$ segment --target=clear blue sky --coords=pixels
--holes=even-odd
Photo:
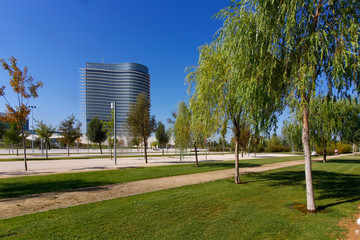
[[[211,42],[214,34],[222,25],[221,21],[211,17],[229,4],[228,0],[66,0],[56,1],[52,0],[0,0],[0,58],[7,59],[11,56],[15,56],[19,61],[21,67],[28,66],[30,75],[36,80],[41,80],[45,85],[39,92],[39,97],[28,104],[37,106],[34,112],[34,118],[56,126],[67,116],[73,113],[77,118],[81,119],[80,104],[80,91],[79,68],[84,67],[86,62],[99,62],[112,63],[133,62],[143,64],[149,67],[151,78],[151,114],[156,115],[156,119],[165,122],[171,115],[171,111],[175,111],[178,102],[187,99],[186,87],[184,83],[186,67],[196,65],[198,58],[198,53],[197,49],[200,45]],[[9,78],[4,70],[0,68],[0,86],[7,85]],[[8,85],[6,95],[15,103],[14,95]],[[4,111],[4,99],[0,98],[0,112]]]

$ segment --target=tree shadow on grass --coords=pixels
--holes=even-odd
[[[323,210],[329,207],[344,203],[352,202],[360,200],[359,191],[360,193],[360,175],[351,174],[339,173],[324,171],[315,170],[312,172],[313,176],[314,189],[316,196],[316,200],[327,200],[331,203],[321,206],[317,206],[319,210]],[[262,181],[266,180],[268,185],[273,186],[288,185],[295,186],[299,186],[306,190],[305,180],[305,176],[304,171],[282,171],[284,172],[262,173],[256,175],[257,180]]]
[[[199,162],[199,166],[210,167],[218,167],[229,168],[233,168],[235,167],[235,163],[233,162],[217,162],[207,163],[209,162],[203,163],[204,162],[200,163]],[[260,164],[246,163],[241,163],[240,161],[239,166],[239,168],[252,167],[256,167],[261,166]]]
[[[356,164],[360,164],[360,159],[342,159],[344,160],[340,159],[332,159],[327,161],[329,162],[327,163],[343,163]]]
[[[89,187],[96,187],[96,189],[88,189],[93,191],[99,189],[101,185],[109,184],[106,182],[96,182],[77,180],[68,180],[62,181],[58,181],[48,182],[34,182],[28,183],[24,182],[14,183],[3,183],[5,182],[0,183],[0,203],[2,198],[8,198],[31,194],[35,194],[48,192],[59,191],[63,191],[71,189],[75,189]]]

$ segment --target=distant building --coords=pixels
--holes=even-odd
[[[139,93],[145,93],[150,99],[150,77],[148,68],[143,65],[135,63],[122,63],[118,64],[96,63],[86,63],[86,68],[81,68],[81,73],[82,79],[81,83],[82,95],[82,104],[84,112],[86,124],[87,124],[96,116],[102,120],[107,120],[111,115],[111,102],[116,101],[116,116],[117,134],[121,133],[122,136],[128,135],[127,134],[124,128],[124,124],[129,112],[130,106],[136,102],[136,99]]]

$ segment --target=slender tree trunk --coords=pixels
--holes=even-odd
[[[241,158],[243,158],[243,148],[241,146]]]
[[[46,153],[46,159],[48,159],[48,143],[47,139],[45,143]]]
[[[16,155],[19,156],[19,148],[17,144],[16,147]]]
[[[164,145],[162,148],[162,154],[164,157]]]
[[[239,132],[240,132],[237,128],[235,131],[235,182],[236,184],[240,184],[240,180],[239,163],[239,139],[240,135]]]
[[[316,210],[315,202],[314,197],[313,182],[312,175],[311,154],[309,136],[309,111],[306,105],[303,108],[303,127],[302,140],[304,148],[305,158],[305,174],[306,186],[307,204],[307,208],[308,212],[315,212]]]
[[[70,155],[70,153],[69,144],[67,144],[67,151],[69,157]]]
[[[143,139],[144,145],[144,153],[145,163],[148,163],[147,154],[147,143],[145,138]]]
[[[110,151],[111,161],[112,159],[112,146],[110,144]]]
[[[24,155],[24,159],[25,171],[29,170],[28,169],[27,164],[26,147],[26,141],[25,137],[24,132],[25,131],[21,130],[22,139],[23,147]],[[21,127],[22,129],[22,126]]]
[[[102,149],[101,142],[99,142],[100,152],[102,156]]]
[[[324,148],[323,151],[323,163],[326,163],[327,162],[326,157],[327,157],[326,154],[326,148]]]
[[[197,167],[199,167],[198,160],[197,148],[196,144],[194,144],[195,152],[196,168]]]
[[[357,147],[355,143],[353,145],[353,155],[356,155],[357,153]]]

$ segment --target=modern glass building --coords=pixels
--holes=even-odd
[[[102,120],[108,120],[108,117],[111,117],[111,102],[116,101],[116,116],[117,134],[121,133],[122,136],[127,135],[124,124],[129,112],[130,106],[135,103],[138,94],[145,93],[150,99],[150,77],[148,68],[143,65],[135,63],[122,63],[118,64],[96,63],[86,63],[86,68],[81,68],[81,83],[82,105],[87,125],[95,116]]]

